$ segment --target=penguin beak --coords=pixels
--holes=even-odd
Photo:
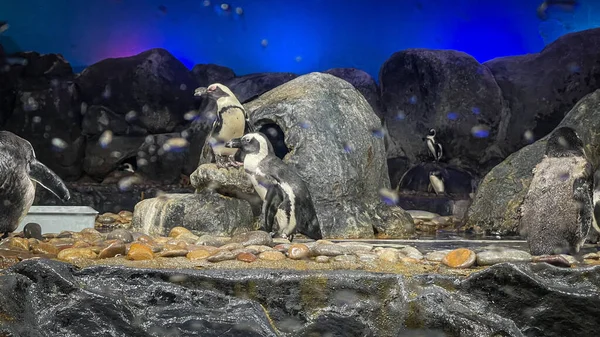
[[[207,92],[207,88],[205,87],[200,87],[195,89],[194,96],[201,96]]]
[[[29,175],[30,179],[41,185],[43,187],[51,192],[59,198],[64,201],[70,200],[70,193],[63,181],[51,170],[43,164],[34,159],[30,164],[30,168]]]
[[[241,138],[235,138],[225,143],[225,147],[230,148],[241,148],[242,146]]]

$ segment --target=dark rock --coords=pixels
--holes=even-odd
[[[193,173],[198,168],[200,161],[203,146],[204,146],[206,139],[212,128],[213,120],[202,116],[202,118],[194,118],[190,124],[182,133],[189,143],[187,157],[183,168],[184,174],[189,175]]]
[[[444,180],[445,191],[449,196],[457,197],[468,198],[470,194],[475,192],[476,181],[472,174],[458,167],[438,162],[427,162],[418,164],[410,168],[403,176],[398,185],[398,190],[404,191],[429,192],[435,194],[433,190],[428,188],[430,184],[429,173],[439,170]]]
[[[367,238],[374,237],[374,227],[384,227],[388,225],[382,222],[380,211],[391,213],[386,208],[377,208],[380,203],[379,188],[390,188],[383,139],[373,136],[371,130],[380,126],[380,122],[363,96],[347,82],[328,74],[312,73],[295,79],[262,95],[245,106],[252,123],[258,129],[267,124],[277,124],[284,133],[285,144],[294,151],[287,154],[284,161],[289,165],[294,165],[299,174],[308,184],[324,237]],[[394,219],[393,227],[402,228],[413,220],[407,215]]]
[[[20,69],[17,70],[20,76],[32,78],[47,77],[45,78],[67,77],[73,74],[73,71],[71,66],[64,58],[61,54],[41,54],[37,52],[30,51],[28,52],[20,52],[10,55],[10,57],[19,58],[25,60],[24,64],[15,66]]]
[[[511,153],[531,142],[530,137],[524,137],[525,131],[532,131],[536,140],[550,133],[561,121],[569,110],[586,95],[600,88],[600,61],[597,56],[600,49],[600,29],[591,29],[564,35],[547,46],[539,53],[497,58],[483,64],[491,70],[510,108],[510,117],[507,121],[507,132],[506,143],[502,147],[507,153]]]
[[[168,134],[157,134],[147,136],[137,152],[137,168],[140,173],[150,180],[158,182],[162,184],[171,184],[176,182],[180,179],[187,156],[188,145],[187,141],[178,133],[172,133]],[[181,146],[174,146],[181,142]]]
[[[145,141],[145,137],[141,136],[136,137],[120,136],[111,137],[110,142],[102,142],[100,135],[88,138],[85,154],[83,162],[83,169],[88,176],[98,179],[105,178],[107,174],[113,171],[126,159],[136,157],[138,151]]]
[[[246,201],[237,199],[224,197],[210,191],[204,191],[198,194],[167,194],[151,199],[146,199],[135,205],[132,223],[133,228],[140,229],[145,233],[165,235],[174,227],[181,226],[188,229],[197,235],[206,234],[228,236],[252,230],[254,220],[252,211],[250,206]]]
[[[134,123],[152,133],[166,133],[171,132],[184,121],[184,114],[194,108],[194,98],[193,94],[196,84],[189,71],[184,65],[164,49],[152,49],[131,57],[106,59],[88,67],[77,78],[77,82],[80,88],[83,100],[88,106],[99,105],[105,106],[120,115],[129,114]]]
[[[533,262],[538,263],[546,263],[559,267],[566,268],[570,268],[571,264],[564,256],[560,255],[540,255],[542,256],[537,256],[533,257]]]
[[[452,163],[457,166],[478,169],[481,175],[506,157],[497,146],[505,141],[506,135],[506,125],[501,122],[508,116],[508,109],[502,98],[502,94],[490,71],[466,53],[449,50],[408,49],[394,54],[383,64],[379,75],[381,94],[385,120],[390,137],[388,158],[406,157],[414,164],[431,158],[423,139],[430,128],[435,128],[437,132],[436,139],[442,143],[444,151],[442,161]],[[484,126],[483,130],[476,132],[478,126]]]
[[[81,118],[80,109],[81,101],[75,85],[68,81],[56,80],[41,86],[36,84],[28,89],[23,85],[18,93],[14,111],[8,119],[4,129],[10,131],[27,140],[31,143],[39,160],[46,165],[63,179],[68,181],[78,179],[82,172],[82,162],[85,146],[85,139],[81,134]]]
[[[119,240],[123,242],[124,243],[129,243],[134,241],[132,233],[130,231],[123,229],[116,229],[107,234],[106,239],[107,240]]]
[[[297,77],[297,75],[292,73],[259,73],[255,74],[250,74],[234,78],[221,84],[226,85],[236,96],[241,103],[245,103],[256,98],[264,93],[285,83]]]
[[[259,245],[272,246],[273,240],[270,234],[264,231],[250,231],[252,232],[243,233],[233,237],[230,241],[240,243],[245,247],[251,245]]]
[[[42,234],[42,230],[40,224],[36,223],[28,223],[24,226],[23,231],[23,233],[25,238],[34,238],[39,240],[43,240]]]
[[[192,71],[192,75],[196,81],[198,87],[207,87],[211,84],[216,83],[223,83],[236,77],[234,71],[229,68],[222,66],[214,64],[198,64],[193,67]]]
[[[102,134],[104,131],[109,130],[115,135],[119,136],[123,135],[136,136],[142,136],[147,134],[146,130],[138,126],[128,123],[126,116],[118,114],[106,107],[96,105],[88,107],[84,103],[85,111],[82,111],[83,116],[82,125],[82,134],[89,136],[94,136]]]
[[[389,176],[390,178],[390,183],[392,187],[397,186],[405,172],[411,167],[410,161],[405,157],[400,157],[396,158],[388,158],[387,163]]]
[[[324,72],[335,76],[347,81],[355,87],[365,98],[368,101],[376,115],[381,119],[383,119],[383,117],[380,100],[379,89],[374,79],[367,73],[365,71],[353,68],[334,68],[324,71]]]
[[[544,157],[548,135],[532,144],[527,146],[512,154],[505,160],[490,171],[481,182],[475,197],[467,215],[467,225],[472,227],[476,225],[487,231],[503,234],[519,234],[520,207],[526,195],[533,176],[532,170]],[[558,127],[566,126],[574,128],[586,147],[586,154],[593,167],[600,165],[600,151],[590,150],[600,148],[600,120],[597,107],[600,102],[600,89],[585,97],[575,105],[565,117]]]

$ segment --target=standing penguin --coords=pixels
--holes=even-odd
[[[592,202],[593,200],[593,219],[592,224],[597,233],[600,233],[600,227],[598,223],[600,220],[600,169],[595,171],[593,185],[594,183]],[[596,237],[598,236],[596,233]]]
[[[593,221],[592,210],[592,167],[585,154],[583,142],[571,127],[562,127],[555,130],[548,140],[545,155],[542,160],[533,170],[534,175],[527,194],[521,207],[521,232],[526,236],[532,255],[577,254],[585,241]]]
[[[8,131],[0,131],[0,180],[2,184],[0,188],[0,233],[3,233],[2,239],[6,237],[17,228],[19,224],[28,212],[34,200],[35,194],[35,183],[39,184],[64,201],[70,200],[70,194],[66,186],[56,174],[36,159],[33,147],[28,141]]]
[[[445,194],[445,191],[444,178],[439,170],[435,170],[435,171],[430,172],[429,177],[430,184],[429,185],[429,190],[433,189],[436,194],[437,195],[441,194]]]
[[[321,239],[322,235],[319,222],[316,213],[308,187],[293,167],[287,165],[273,153],[273,149],[267,137],[261,133],[249,133],[240,138],[233,139],[226,143],[227,148],[240,148],[244,153],[244,169],[253,182],[256,191],[263,199],[263,210],[266,231],[271,232],[275,223],[277,224],[277,232],[279,236],[292,240],[294,234],[298,232],[307,236],[312,239]]]
[[[223,145],[228,141],[234,138],[238,138],[249,132],[253,132],[253,128],[250,123],[248,116],[243,106],[229,88],[219,83],[214,83],[207,88],[201,87],[196,89],[194,95],[197,96],[205,96],[209,99],[216,101],[216,118],[213,123],[211,131],[207,137],[203,147],[201,156],[208,159],[209,162],[216,162],[217,166],[221,168],[228,167],[236,167],[241,166],[241,162],[240,151],[237,149],[227,148]]]
[[[432,129],[429,130],[428,134],[424,139],[427,145],[428,149],[430,153],[433,157],[436,162],[440,160],[442,156],[442,145],[436,141],[435,136],[436,138],[436,130],[432,128]]]

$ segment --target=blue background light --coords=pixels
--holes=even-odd
[[[10,28],[0,36],[0,41],[9,52],[34,50],[43,53],[61,53],[77,71],[104,58],[128,56],[156,47],[165,48],[189,67],[199,63],[217,63],[231,68],[239,75],[258,72],[283,71],[301,74],[337,67],[353,67],[365,70],[377,79],[380,66],[392,53],[408,48],[455,49],[469,53],[481,62],[501,56],[538,52],[546,45],[566,33],[600,26],[600,2],[583,1],[573,13],[554,8],[548,10],[548,20],[542,22],[535,13],[542,0],[516,0],[494,1],[468,0],[446,1],[441,0],[391,1],[355,0],[259,0],[211,1],[207,7],[203,0],[160,1],[156,0],[20,0],[0,2],[0,20],[9,20]],[[230,11],[221,10],[222,2],[230,5]],[[236,7],[243,8],[243,15],[236,14]],[[262,39],[269,41],[266,47],[261,46]]]

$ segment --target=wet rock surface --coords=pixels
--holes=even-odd
[[[380,100],[379,89],[374,79],[367,73],[359,69],[353,68],[332,68],[323,72],[340,78],[350,83],[362,94],[369,103],[377,116],[383,119],[381,104]]]
[[[298,75],[291,73],[287,73],[283,72],[279,73],[273,72],[275,73],[262,73],[250,74],[233,78],[222,83],[231,89],[241,103],[244,103],[254,99],[266,92],[275,88],[297,77]]]

